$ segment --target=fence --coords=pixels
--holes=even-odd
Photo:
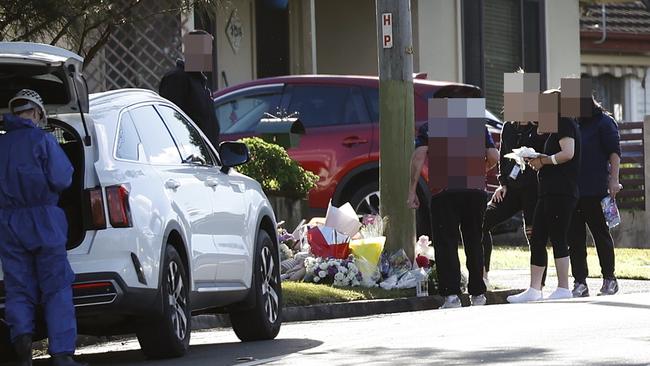
[[[644,122],[623,122],[618,125],[620,134],[622,157],[619,177],[624,189],[617,195],[619,208],[624,209],[645,210],[645,165],[644,142]],[[645,142],[650,145],[650,140]],[[587,159],[590,157],[583,157]]]

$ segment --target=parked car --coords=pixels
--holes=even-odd
[[[256,126],[265,113],[275,113],[279,110],[289,114],[296,112],[306,131],[297,147],[288,149],[289,155],[306,169],[320,176],[316,187],[309,192],[309,204],[313,215],[323,215],[330,200],[337,206],[349,201],[358,213],[379,213],[379,82],[377,77],[318,75],[303,75],[261,79],[230,87],[214,93],[215,109],[223,139],[234,139],[255,135]],[[478,97],[481,90],[477,87],[460,83],[428,81],[419,77],[414,80],[415,123],[416,127],[426,122],[428,115],[428,99],[446,97]],[[486,109],[486,126],[497,140],[503,123]],[[418,234],[428,234],[428,205],[422,205],[418,212]],[[421,202],[428,202],[430,194],[426,182],[428,175],[426,165],[417,193]],[[497,183],[494,171],[491,171],[488,182],[492,190]]]
[[[27,43],[0,43],[0,106],[4,107],[12,96],[22,88],[34,89],[43,97],[49,114],[48,129],[56,137],[75,168],[72,186],[62,194],[60,202],[69,222],[68,258],[76,275],[73,291],[80,333],[94,335],[136,333],[143,352],[151,358],[182,356],[189,347],[191,315],[200,312],[228,312],[235,332],[242,341],[273,339],[281,325],[281,293],[276,218],[258,182],[231,169],[249,160],[248,148],[242,143],[224,142],[215,150],[197,127],[178,107],[150,90],[126,89],[88,95],[85,82],[81,73],[82,59],[73,53],[51,46]],[[0,320],[0,354],[7,355],[8,339],[5,323]],[[3,273],[0,266],[0,316],[4,317]]]

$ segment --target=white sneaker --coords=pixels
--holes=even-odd
[[[509,303],[522,303],[534,301],[538,301],[543,299],[542,291],[532,288],[528,288],[527,290],[519,294],[515,295],[511,295],[506,298]]]
[[[558,287],[554,292],[549,295],[547,299],[551,300],[558,299],[564,299],[573,298],[573,294],[572,291],[567,288]]]
[[[444,304],[440,307],[443,309],[452,308],[460,308],[462,305],[459,296],[455,295],[449,295],[451,296],[446,296]]]
[[[487,299],[486,301],[486,296],[483,294],[479,295],[475,295],[477,296],[472,295],[470,298],[471,304],[471,306],[479,306],[486,305]]]

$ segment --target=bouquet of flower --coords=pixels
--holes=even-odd
[[[383,218],[378,215],[365,214],[362,219],[362,228],[360,229],[360,233],[363,238],[370,238],[379,237],[383,236],[383,233],[388,221],[387,217]]]
[[[347,259],[326,258],[318,257],[309,257],[305,259],[306,274],[304,280],[316,283],[331,283],[335,286],[343,287],[344,286],[359,286],[362,279],[362,275],[356,265],[354,256],[350,255]]]

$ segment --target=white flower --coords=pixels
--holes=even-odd
[[[335,274],[334,279],[336,281],[344,281],[345,277],[346,278],[344,274],[340,272],[339,272]]]
[[[314,276],[313,281],[314,282],[316,283],[320,281],[320,277],[316,276]]]
[[[322,270],[326,270],[328,268],[328,264],[326,263],[321,263],[319,266],[320,269]]]
[[[357,271],[358,273],[358,269],[357,266],[353,263],[349,263],[348,266],[348,270],[352,272]]]
[[[318,276],[322,278],[325,278],[327,276],[327,272],[325,271],[319,271]]]
[[[344,267],[340,266],[338,267],[337,268],[337,269],[339,272],[344,274],[348,272],[348,269]]]

